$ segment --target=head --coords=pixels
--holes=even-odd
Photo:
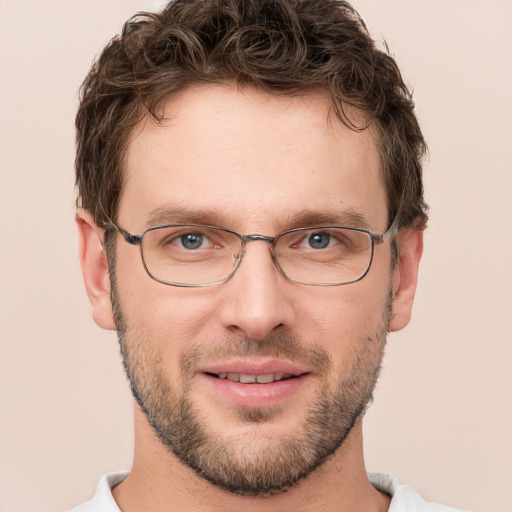
[[[77,121],[77,175],[82,266],[98,325],[118,330],[123,359],[133,392],[146,421],[165,449],[214,485],[234,493],[254,495],[285,491],[324,463],[348,440],[368,404],[378,375],[387,331],[400,329],[408,322],[421,250],[421,232],[426,222],[420,163],[426,147],[414,113],[412,99],[391,56],[375,46],[358,14],[346,2],[299,0],[177,0],[158,14],[141,14],[126,23],[121,35],[113,39],[97,60],[84,83]],[[154,224],[169,223],[204,224],[273,237],[284,230],[307,226],[348,225],[355,219],[362,224],[348,226],[383,234],[393,221],[401,230],[394,242],[377,246],[369,273],[363,280],[346,286],[316,287],[291,282],[278,272],[265,242],[257,241],[250,246],[236,275],[226,284],[205,288],[177,288],[153,281],[144,271],[137,249],[126,245],[111,223],[137,234]],[[251,375],[274,381],[268,384],[246,384],[223,378],[225,374]]]

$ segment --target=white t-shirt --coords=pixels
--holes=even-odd
[[[369,473],[368,476],[371,483],[374,487],[392,497],[388,512],[462,512],[461,510],[441,505],[425,502],[413,488],[399,483],[397,478],[390,474],[376,473]],[[108,473],[101,478],[97,488],[95,496],[90,500],[69,510],[68,512],[121,512],[112,495],[112,488],[124,480],[129,472],[117,472],[115,473]]]

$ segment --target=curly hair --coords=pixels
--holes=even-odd
[[[273,94],[295,96],[321,91],[332,101],[332,110],[341,121],[354,130],[364,130],[371,124],[375,127],[388,203],[390,220],[397,216],[398,225],[423,230],[427,220],[422,181],[422,161],[427,149],[414,110],[412,95],[403,80],[396,63],[387,48],[379,49],[371,37],[363,19],[348,2],[335,0],[172,0],[160,13],[139,13],[126,22],[121,33],[110,41],[93,65],[80,89],[80,104],[76,119],[76,180],[78,191],[77,205],[90,211],[99,226],[105,226],[108,220],[115,220],[123,187],[123,166],[131,130],[147,115],[159,122],[163,121],[161,105],[165,99],[192,84],[216,84],[230,82],[256,87]],[[361,127],[347,116],[347,105],[359,109],[368,121]]]

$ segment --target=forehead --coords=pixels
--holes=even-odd
[[[321,94],[293,97],[270,94],[250,88],[239,88],[229,85],[189,87],[164,104],[165,116],[164,124],[157,124],[147,119],[134,129],[129,143],[125,167],[125,183],[120,205],[120,219],[140,229],[153,222],[155,212],[184,210],[201,214],[208,212],[224,221],[226,227],[250,229],[276,227],[302,212],[318,213],[351,211],[364,217],[372,228],[386,213],[386,199],[381,177],[379,156],[371,128],[357,133],[341,123],[331,111],[331,103]],[[363,116],[354,109],[348,113],[358,122],[364,123]]]

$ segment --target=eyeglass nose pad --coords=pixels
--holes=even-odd
[[[241,244],[238,251],[233,256],[233,269],[237,269],[241,263],[245,253],[245,242],[241,239]]]
[[[239,251],[239,252],[233,255],[233,259],[234,258],[232,266],[235,267],[239,264],[242,257],[242,251]]]

